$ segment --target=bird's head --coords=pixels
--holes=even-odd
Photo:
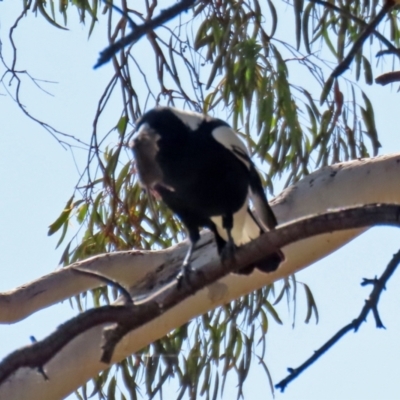
[[[160,151],[165,155],[172,154],[176,157],[177,151],[184,151],[185,147],[185,143],[189,140],[189,133],[197,129],[205,118],[200,114],[176,109],[169,107],[157,107],[147,112],[140,118],[136,121],[136,131],[133,136],[130,145],[133,152],[136,163],[136,167],[142,184],[152,186],[162,180],[162,172],[157,162],[157,156]]]
[[[154,135],[158,135],[160,139],[173,142],[178,141],[182,144],[182,143],[187,137],[188,132],[196,130],[204,120],[204,115],[194,112],[185,110],[181,110],[170,107],[157,107],[145,113],[136,122],[136,133],[133,138],[133,142],[144,132]]]

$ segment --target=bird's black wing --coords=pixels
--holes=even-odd
[[[251,163],[250,168],[250,185],[251,197],[255,211],[255,216],[259,223],[269,230],[274,229],[277,225],[277,221],[275,216],[267,200],[261,181],[259,174],[255,168],[253,163]]]
[[[268,203],[262,184],[260,177],[252,161],[247,154],[243,152],[241,148],[234,147],[233,152],[249,166],[249,173],[250,193],[255,212],[250,211],[258,224],[263,231],[274,229],[277,225],[277,220],[271,208]]]

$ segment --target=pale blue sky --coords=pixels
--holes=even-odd
[[[0,290],[5,291],[35,279],[56,269],[62,250],[54,250],[58,237],[47,237],[47,227],[59,214],[66,201],[70,196],[78,176],[69,152],[62,149],[52,137],[39,126],[26,118],[0,86],[0,168],[1,184],[0,207],[0,225],[2,229],[0,245]],[[375,228],[333,255],[297,274],[297,279],[310,285],[318,305],[320,316],[320,323],[304,324],[305,310],[300,289],[296,328],[291,327],[291,316],[283,303],[278,309],[285,322],[284,326],[278,326],[271,320],[265,361],[269,367],[275,383],[286,376],[286,367],[296,367],[339,329],[357,316],[370,289],[359,286],[363,277],[370,278],[380,274],[392,255],[400,247],[399,232],[392,228]],[[91,124],[97,100],[111,71],[110,65],[94,71],[92,67],[106,42],[105,33],[100,29],[95,30],[93,37],[87,42],[87,29],[73,22],[70,32],[58,31],[43,21],[31,17],[24,20],[16,36],[20,50],[18,69],[28,70],[33,76],[58,83],[45,86],[55,97],[46,96],[29,84],[23,92],[23,102],[33,114],[63,131],[88,139],[91,133]],[[350,334],[318,362],[287,388],[284,394],[276,394],[277,400],[380,399],[395,399],[399,392],[398,378],[399,369],[400,297],[397,290],[400,286],[400,273],[389,282],[387,291],[383,295],[379,307],[386,330],[377,330],[371,317],[357,334]],[[75,313],[67,302],[40,312],[17,324],[0,326],[0,353],[3,357],[12,350],[28,343],[30,334],[40,339],[54,330],[56,326]],[[375,87],[367,90],[374,102],[378,128],[383,146],[381,154],[400,151],[398,115],[400,95],[396,93],[397,87]],[[245,398],[255,400],[270,398],[269,387],[262,368],[255,363],[244,388]],[[0,38],[3,42],[5,55],[9,55],[7,44],[8,27],[20,6],[19,2],[2,1],[0,5]],[[236,392],[234,379],[222,398],[231,400]],[[119,107],[111,117],[107,126],[111,126],[119,117]]]

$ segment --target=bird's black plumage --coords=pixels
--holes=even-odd
[[[277,223],[274,215],[268,204],[262,187],[260,178],[242,142],[226,122],[200,114],[167,107],[160,107],[148,111],[137,122],[137,131],[132,142],[132,147],[141,184],[147,188],[157,192],[170,209],[179,217],[187,229],[191,244],[183,265],[189,264],[194,245],[199,239],[199,228],[204,227],[211,229],[215,235],[219,253],[224,257],[232,255],[235,245],[240,245],[258,236],[267,229],[273,229]],[[256,266],[266,272],[277,268],[283,257],[280,252],[259,263]],[[249,208],[249,197],[259,211],[254,213]],[[250,267],[240,273],[250,273],[254,267]]]

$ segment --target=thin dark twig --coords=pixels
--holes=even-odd
[[[182,1],[167,9],[162,11],[158,16],[143,24],[136,26],[133,32],[114,43],[101,52],[97,63],[94,68],[97,68],[111,59],[118,51],[131,44],[137,41],[146,34],[175,17],[181,13],[188,10],[195,2],[197,0],[182,0]]]
[[[367,38],[373,33],[375,29],[379,24],[388,12],[393,8],[393,4],[386,2],[382,8],[372,21],[366,26],[364,30],[358,38],[354,43],[350,51],[347,55],[338,65],[331,74],[330,79],[336,78],[341,75],[344,71],[348,69],[356,54],[362,47]]]
[[[400,56],[400,49],[394,48],[395,49],[391,49],[381,50],[376,53],[376,56],[377,58],[380,57],[387,55],[393,55]]]
[[[30,9],[32,2],[33,1],[28,1],[30,2],[27,2],[24,8],[11,27],[9,31],[9,40],[12,47],[13,58],[12,65],[10,69],[12,71],[14,71],[16,66],[17,57],[16,56],[17,50],[13,37],[14,30],[18,27],[19,23],[26,14],[29,9]]]
[[[132,298],[129,292],[126,288],[116,281],[106,276],[105,275],[95,271],[91,271],[84,269],[76,267],[75,267],[71,269],[71,271],[76,272],[80,274],[95,278],[103,282],[112,287],[114,287],[120,291],[125,301],[125,304],[133,304]]]
[[[124,11],[124,10],[117,6],[112,3],[112,1],[107,0],[103,0],[107,5],[111,7],[115,10],[125,18],[127,19],[131,28],[134,29],[138,26],[137,25],[130,17],[127,12]]]
[[[349,332],[353,330],[356,332],[364,321],[365,322],[370,311],[372,311],[377,328],[385,328],[380,318],[377,308],[380,296],[390,278],[400,263],[400,250],[392,257],[392,259],[379,279],[363,279],[362,286],[365,286],[369,284],[373,285],[373,289],[358,317],[338,331],[336,334],[321,347],[307,360],[303,364],[296,368],[288,368],[289,374],[287,377],[274,386],[283,392],[289,383],[296,379],[298,376],[314,363],[332,347],[344,336]]]
[[[0,79],[0,83],[2,83],[7,92],[13,99],[17,104],[20,109],[28,118],[37,123],[45,129],[50,135],[54,137],[57,142],[65,149],[79,146],[73,145],[65,140],[61,140],[57,135],[59,135],[69,139],[72,139],[80,144],[83,148],[87,146],[87,144],[76,137],[72,135],[62,132],[56,129],[43,121],[38,119],[28,112],[26,108],[22,102],[20,97],[22,85],[22,82],[18,74],[14,71],[8,69],[3,75]],[[12,76],[9,83],[13,80],[17,81],[14,96],[10,91],[4,83],[5,77],[9,72]]]
[[[20,97],[22,85],[20,75],[27,75],[33,83],[41,90],[47,94],[51,94],[42,88],[38,83],[40,80],[33,77],[26,71],[16,69],[17,61],[17,47],[14,38],[14,34],[19,26],[19,24],[30,8],[32,4],[32,0],[26,2],[26,3],[24,8],[14,22],[9,31],[8,37],[11,48],[11,65],[9,66],[3,56],[2,52],[1,41],[0,42],[0,60],[6,70],[0,78],[0,82],[10,96],[17,104],[20,109],[27,117],[40,125],[55,138],[64,149],[75,147],[68,141],[60,139],[58,136],[62,136],[77,142],[81,145],[85,147],[88,145],[84,142],[72,135],[67,134],[57,130],[50,125],[42,121],[35,117],[30,113],[22,102]],[[14,82],[16,82],[16,86],[13,93],[7,88]],[[5,83],[5,78],[11,75],[7,85]]]
[[[362,19],[352,14],[346,10],[337,6],[334,4],[327,1],[321,0],[308,0],[313,3],[322,5],[335,11],[342,15],[343,15],[352,20],[356,22],[365,28],[368,27],[368,23]],[[388,39],[374,28],[369,32],[374,35],[383,43],[387,46],[388,50],[391,54],[395,54],[400,57],[400,49],[396,48]],[[378,52],[377,56],[381,55],[382,52]]]

